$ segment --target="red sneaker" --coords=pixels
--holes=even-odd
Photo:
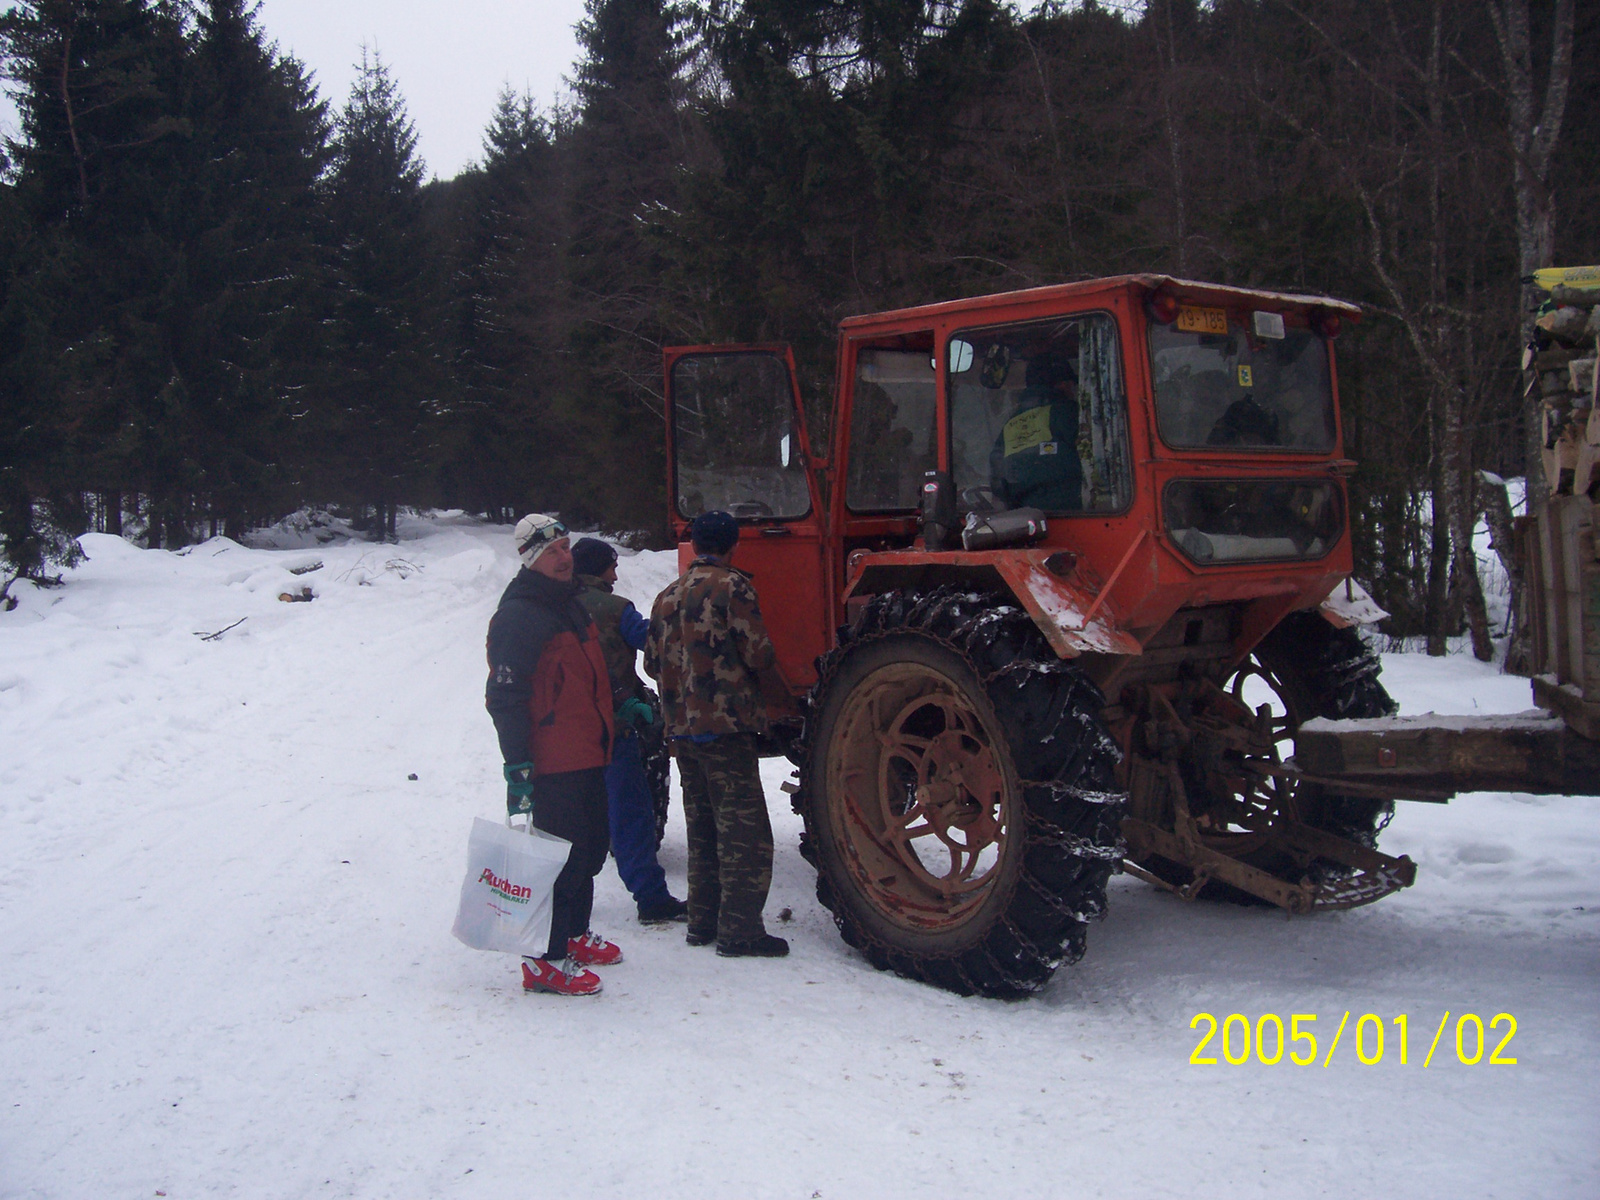
[[[558,965],[547,960],[524,958],[522,964],[523,986],[525,991],[550,993],[573,996],[598,994],[602,988],[601,979],[594,973],[584,969],[570,958],[564,960]]]
[[[584,966],[609,966],[621,962],[623,957],[620,947],[590,931],[579,938],[570,939],[567,948],[570,960]]]

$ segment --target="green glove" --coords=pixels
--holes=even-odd
[[[515,764],[507,764],[503,766],[503,775],[507,784],[507,806],[509,814],[531,813],[532,778],[534,765],[531,761]]]
[[[655,715],[650,705],[636,697],[629,697],[617,710],[617,718],[624,725],[630,727],[636,723],[648,726],[654,725]]]

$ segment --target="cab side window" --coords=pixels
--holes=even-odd
[[[900,512],[918,508],[923,473],[937,466],[936,421],[936,384],[933,364],[928,351],[905,351],[868,348],[858,352],[852,401],[846,503],[853,512]]]

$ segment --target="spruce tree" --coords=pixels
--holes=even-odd
[[[186,48],[181,12],[142,0],[36,0],[9,8],[0,24],[7,70],[19,106],[23,136],[14,146],[17,207],[28,229],[11,269],[10,302],[21,312],[11,373],[45,423],[52,457],[33,466],[28,491],[54,497],[63,511],[68,490],[141,491],[152,497],[151,535],[158,545],[164,525],[181,542],[181,494],[194,484],[184,470],[176,432],[185,418],[182,382],[174,377],[168,343],[170,284],[182,271],[171,228],[180,217],[177,190],[188,125],[181,109]]]
[[[684,76],[688,55],[683,12],[662,0],[586,0],[586,16],[576,31],[583,51],[574,82],[579,110],[567,144],[571,181],[571,235],[564,252],[570,325],[564,333],[573,369],[552,399],[561,425],[572,431],[572,454],[578,464],[569,492],[575,510],[593,519],[654,525],[660,521],[659,484],[663,436],[659,392],[660,348],[668,339],[673,303],[658,235],[662,214],[677,206],[680,168],[699,152],[700,140]],[[644,470],[616,471],[617,461],[652,465]]]
[[[248,517],[281,506],[289,496],[290,396],[306,379],[322,341],[318,316],[326,307],[316,236],[319,220],[317,183],[327,161],[326,111],[298,61],[279,56],[258,25],[256,6],[246,0],[209,0],[197,19],[186,97],[189,125],[184,251],[187,291],[174,344],[174,363],[192,399],[185,447],[203,481],[211,521],[237,537]]]
[[[9,609],[17,603],[9,590],[19,577],[42,581],[51,563],[71,564],[76,558],[76,545],[34,501],[40,490],[59,478],[58,433],[40,401],[42,390],[28,376],[39,360],[23,351],[30,317],[23,302],[27,291],[19,287],[18,268],[29,251],[29,235],[15,187],[10,183],[10,159],[0,150],[0,603]]]
[[[563,181],[547,121],[536,111],[530,97],[503,88],[484,138],[484,164],[456,178],[450,204],[450,304],[455,402],[446,424],[441,486],[447,502],[505,517],[530,507],[561,507],[558,493],[549,487],[562,471],[559,441],[547,420],[547,398],[554,375],[552,314],[560,310]]]
[[[336,123],[327,207],[334,276],[332,357],[321,383],[322,482],[347,500],[372,508],[380,536],[394,536],[396,505],[424,495],[433,410],[443,385],[430,293],[429,245],[422,197],[423,165],[416,155],[416,135],[398,89],[379,57],[363,52],[359,73],[348,101]]]

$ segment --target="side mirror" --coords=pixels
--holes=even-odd
[[[953,374],[963,373],[971,369],[974,359],[974,348],[971,343],[958,339],[952,339],[948,345],[949,370]]]

